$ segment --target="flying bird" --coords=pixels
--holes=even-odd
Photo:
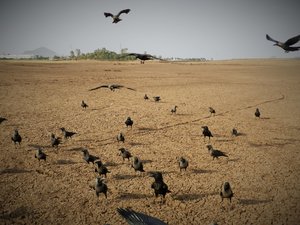
[[[65,139],[70,138],[74,135],[78,133],[74,132],[68,131],[63,127],[59,129],[63,132],[63,134]]]
[[[129,87],[126,87],[122,85],[114,84],[109,84],[107,85],[101,85],[97,87],[90,89],[88,90],[91,91],[96,90],[102,88],[107,88],[111,90],[111,91],[115,91],[115,89],[119,89],[124,88],[134,91],[135,91],[137,90]]]
[[[204,137],[204,138],[209,137],[209,141],[211,136],[212,138],[213,136],[211,132],[208,127],[209,126],[202,126],[203,131],[202,132],[202,133]]]
[[[227,154],[219,150],[214,149],[212,145],[208,145],[206,146],[210,154],[213,158],[213,159],[216,158],[218,159],[218,157],[229,157],[226,155]]]
[[[3,117],[0,117],[0,124],[8,119],[5,118]]]
[[[142,213],[134,211],[134,210],[126,208],[127,209],[121,208],[117,208],[117,212],[125,219],[128,224],[133,225],[166,225],[168,224],[159,219]]]
[[[13,136],[11,138],[15,145],[17,142],[20,146],[22,139],[22,138],[19,133],[17,129],[15,129]]]
[[[132,129],[133,121],[131,118],[132,117],[127,117],[126,121],[125,122],[126,127],[130,126]]]
[[[134,56],[137,59],[141,60],[141,62],[140,60],[141,64],[145,64],[143,63],[147,60],[152,60],[156,59],[157,60],[161,60],[161,59],[149,54],[145,54],[133,53],[130,53],[126,54],[120,57]]]
[[[99,157],[89,154],[89,151],[86,149],[81,150],[83,153],[83,159],[89,164],[91,161],[94,165],[94,163],[96,160],[100,160]]]
[[[186,158],[180,157],[179,162],[179,167],[181,172],[182,169],[186,170],[189,164],[188,160],[184,159]]]
[[[123,161],[127,158],[128,160],[129,161],[132,156],[130,152],[124,148],[121,148],[119,149],[120,153],[121,157],[122,155]]]
[[[231,198],[232,198],[234,193],[233,193],[230,185],[229,182],[225,182],[222,186],[221,188],[220,195],[222,199],[222,202],[224,198],[229,198],[229,199],[231,203]]]
[[[119,18],[121,14],[125,13],[127,14],[132,10],[128,9],[123,9],[125,10],[121,10],[117,15],[113,15],[112,13],[104,12],[105,17],[112,17],[113,21],[112,23],[117,23],[121,21],[122,19]]]
[[[284,42],[281,42],[276,40],[272,38],[267,34],[266,35],[266,39],[275,43],[274,46],[277,46],[283,49],[287,53],[291,51],[296,51],[300,49],[300,46],[295,47],[291,46],[295,44],[300,40],[300,35],[293,37]]]
[[[261,118],[260,117],[261,113],[260,112],[258,108],[257,108],[255,112],[255,117]]]
[[[37,148],[35,155],[35,159],[36,157],[39,161],[42,160],[46,161],[46,159],[47,155],[43,152],[41,148],[39,148],[41,147]]]
[[[84,101],[85,100],[82,100],[81,105],[82,108],[86,109],[88,106]]]

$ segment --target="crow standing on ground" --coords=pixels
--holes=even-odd
[[[36,157],[39,161],[42,160],[46,161],[46,159],[47,155],[44,153],[40,147],[38,147],[35,154],[35,159]]]
[[[160,172],[151,172],[150,175],[150,177],[152,177],[156,180],[152,183],[151,188],[155,190],[154,191],[155,197],[162,196],[164,199],[166,194],[171,192],[168,188],[167,184],[165,182],[164,184],[162,173]]]
[[[216,112],[215,109],[214,109],[211,107],[209,107],[209,110],[211,114],[210,115],[211,117],[213,113],[214,116]]]
[[[97,177],[96,180],[95,186],[94,188],[96,192],[97,197],[99,197],[99,194],[102,193],[104,194],[107,199],[107,194],[108,188],[106,184],[105,184],[103,179],[99,177]]]
[[[189,164],[188,160],[184,159],[186,158],[180,157],[179,162],[179,167],[181,172],[182,169],[186,170]]]
[[[131,118],[132,117],[127,117],[126,122],[125,120],[126,127],[130,126],[132,129],[133,121]]]
[[[13,136],[11,138],[15,145],[17,142],[20,146],[22,139],[22,138],[19,133],[17,129],[15,129]]]
[[[83,101],[85,100],[82,100],[81,107],[85,109],[89,106]]]
[[[122,13],[124,13],[128,14],[130,11],[130,9],[123,9],[125,10],[121,10],[117,15],[113,15],[112,13],[104,12],[105,17],[112,17],[113,21],[112,23],[117,23],[121,21],[122,19],[119,18]]]
[[[133,225],[167,225],[166,223],[162,221],[157,218],[141,213],[127,208],[128,209],[121,208],[117,208],[118,213],[126,220],[128,224]]]
[[[129,161],[132,156],[130,152],[124,148],[120,148],[119,151],[120,151],[120,155],[122,156],[124,162],[125,158],[129,159],[127,160]]]
[[[144,96],[144,100],[148,100],[149,98],[146,93]]]
[[[0,124],[8,119],[5,118],[3,117],[0,117]]]
[[[233,197],[233,193],[231,188],[229,182],[225,182],[224,185],[222,185],[220,193],[220,195],[222,199],[223,202],[223,198],[229,198],[229,199],[231,203],[231,198]]]
[[[55,137],[55,136],[52,132],[51,137],[51,145],[52,147],[56,147],[57,148],[60,143],[61,145],[61,138],[59,137]]]
[[[238,136],[238,132],[234,127],[232,130],[232,135],[234,136]]]
[[[99,158],[99,157],[89,154],[89,151],[86,149],[81,150],[83,153],[83,159],[89,164],[91,162],[94,164],[95,161],[100,159]]]
[[[213,161],[215,157],[216,158],[218,159],[218,157],[229,157],[226,155],[227,154],[219,150],[213,149],[213,146],[212,145],[208,145],[206,146],[210,154],[213,158]]]
[[[63,134],[65,139],[70,138],[74,135],[78,133],[74,132],[68,131],[63,127],[59,129],[63,132]]]
[[[255,112],[255,117],[261,118],[260,117],[261,113],[260,112],[258,108],[257,108]]]
[[[171,109],[171,113],[173,114],[173,113],[177,114],[176,113],[178,106],[175,105],[174,108]]]
[[[106,177],[106,174],[111,172],[107,169],[107,167],[101,162],[103,161],[98,160],[100,161],[95,161],[96,166],[95,168],[95,172],[99,173],[100,176],[103,175]]]
[[[159,102],[161,100],[160,96],[154,96],[153,98],[155,102]]]
[[[122,132],[120,132],[117,136],[117,141],[120,142],[120,141],[124,143],[125,142],[125,138]]]
[[[202,126],[203,132],[202,133],[204,137],[204,138],[209,137],[209,141],[211,136],[212,138],[213,136],[211,132],[208,127],[209,126]]]
[[[266,35],[266,39],[270,41],[275,42],[274,46],[277,46],[283,49],[287,54],[290,51],[296,51],[300,49],[300,46],[294,47],[290,45],[292,45],[296,44],[300,39],[300,35],[293,37],[289,39],[285,42],[281,42],[276,40],[272,38],[267,34]]]
[[[143,164],[141,160],[137,157],[133,157],[132,168],[134,168],[135,171],[145,172],[143,168]]]

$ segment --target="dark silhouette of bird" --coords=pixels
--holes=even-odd
[[[133,119],[132,121],[131,117],[127,117],[127,118],[125,122],[126,127],[128,127],[128,126],[132,128],[133,123]]]
[[[210,116],[215,115],[216,112],[215,109],[214,109],[211,107],[209,107],[209,112],[211,113]]]
[[[3,117],[0,117],[0,124],[8,119],[5,118]]]
[[[14,132],[13,136],[11,138],[15,145],[17,142],[20,146],[22,139],[22,138],[19,133],[17,129],[15,129]]]
[[[162,198],[165,198],[165,196],[167,193],[171,193],[171,192],[168,188],[168,187],[166,183],[164,183],[162,173],[160,172],[150,172],[150,177],[152,177],[156,180],[152,183],[151,188],[155,190],[154,191],[155,197],[162,196]]]
[[[171,113],[173,114],[174,113],[175,115],[178,107],[178,106],[175,105],[174,108],[171,109]]]
[[[232,131],[232,135],[234,136],[238,136],[238,132],[237,129],[233,128]]]
[[[99,157],[92,155],[91,155],[87,149],[83,149],[81,150],[83,153],[83,159],[89,164],[91,162],[94,164],[95,161],[100,159]]]
[[[231,198],[233,197],[234,193],[233,193],[230,185],[229,182],[225,182],[222,186],[221,188],[220,195],[223,202],[224,197],[225,198],[229,198],[229,199],[231,203]]]
[[[41,147],[37,148],[35,155],[35,159],[36,157],[39,161],[42,160],[46,161],[46,159],[47,155],[43,152],[41,148],[39,148]]]
[[[142,213],[134,211],[134,210],[126,208],[127,209],[121,208],[117,208],[118,213],[125,219],[128,224],[133,225],[166,225],[168,224],[159,219]]]
[[[204,137],[204,138],[209,137],[209,141],[211,136],[212,138],[213,136],[211,132],[208,127],[209,126],[202,126],[203,131],[202,132],[202,133]]]
[[[106,174],[111,172],[107,169],[107,167],[101,162],[103,161],[97,160],[99,161],[95,161],[95,165],[96,165],[95,169],[95,173],[96,171],[100,176],[103,175],[106,177]]]
[[[276,40],[272,38],[267,34],[266,35],[266,39],[275,43],[274,46],[277,46],[283,49],[287,53],[291,51],[296,51],[300,49],[300,46],[295,47],[291,46],[295,44],[300,40],[300,35],[293,37],[284,42],[281,42]]]
[[[86,109],[88,106],[84,101],[85,100],[82,100],[81,105],[82,108]]]
[[[120,153],[121,157],[122,155],[123,161],[127,158],[128,160],[129,161],[132,156],[130,152],[124,148],[121,148],[119,149]]]
[[[97,197],[99,197],[99,194],[102,193],[104,194],[107,199],[107,194],[108,188],[106,184],[104,183],[104,179],[103,179],[99,177],[97,177],[96,180],[94,189],[95,189]]]
[[[145,64],[143,63],[147,60],[152,60],[156,59],[157,60],[161,60],[161,59],[149,54],[145,54],[133,53],[129,53],[121,57],[133,56],[137,59],[140,59],[141,64]]]
[[[153,98],[155,102],[159,102],[161,100],[160,96],[154,96]]]
[[[186,158],[180,157],[179,162],[179,167],[181,172],[182,169],[186,170],[189,164],[188,160],[184,159]]]
[[[133,167],[135,171],[145,172],[143,168],[143,164],[141,160],[137,157],[135,157],[137,156],[133,157],[133,161],[131,167],[132,165],[132,169]]]
[[[144,100],[148,100],[149,98],[146,93],[144,96]]]
[[[112,17],[113,21],[112,23],[117,23],[121,21],[122,19],[119,18],[121,14],[126,13],[127,15],[130,11],[130,9],[123,9],[125,10],[121,10],[117,15],[113,15],[112,13],[104,12],[105,17]]]
[[[57,148],[60,143],[61,145],[61,138],[60,137],[56,137],[52,132],[51,137],[51,145],[52,147],[56,147]]]
[[[255,117],[261,118],[260,117],[261,114],[259,109],[257,108],[255,112]]]
[[[102,88],[107,88],[111,90],[111,91],[115,91],[115,89],[119,89],[124,88],[134,91],[135,91],[137,90],[129,87],[126,87],[122,85],[114,84],[109,84],[107,85],[101,85],[97,87],[90,89],[88,90],[91,91],[96,90]]]
[[[125,142],[125,138],[122,132],[120,132],[117,136],[117,141],[120,142],[120,141],[124,143]]]
[[[218,157],[229,157],[226,155],[227,154],[219,150],[213,149],[213,146],[212,145],[208,145],[206,146],[210,154],[213,158],[213,159],[216,158],[218,159]]]
[[[59,129],[62,131],[62,132],[65,139],[70,138],[74,135],[78,133],[74,132],[68,131],[63,127]]]

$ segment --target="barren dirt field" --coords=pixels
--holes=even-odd
[[[0,61],[0,116],[8,119],[0,124],[0,224],[128,224],[116,211],[117,207],[129,208],[158,218],[171,225],[210,224],[215,221],[220,225],[231,224],[282,224],[295,225],[300,223],[300,60],[237,60],[233,61],[214,61],[197,63],[149,62],[141,65],[138,61],[126,62],[75,61],[71,62]],[[90,185],[95,183],[94,165],[83,160],[82,148],[87,148],[91,154],[98,156],[111,172],[107,174],[106,183],[108,187],[107,200],[102,193],[97,197]],[[151,185],[154,179],[148,175],[149,171],[161,171],[171,193],[167,194],[164,202],[155,197]],[[145,173],[135,172],[128,161],[123,161],[118,152],[122,146],[143,161]],[[229,182],[234,193],[231,204],[228,198],[221,201],[220,193],[221,186],[225,181]],[[228,158],[222,157],[213,160],[207,149],[208,144],[228,154]],[[87,91],[102,84],[120,84],[137,90],[123,88],[115,91],[104,88]],[[47,155],[47,161],[35,159],[35,146],[41,146]],[[51,147],[50,133],[62,137],[62,142],[57,149]],[[186,171],[179,171],[178,159],[182,156],[190,162]],[[15,129],[19,130],[23,141],[15,146],[11,139]],[[201,126],[209,127],[214,137],[203,139]],[[60,127],[78,133],[69,139],[64,139]],[[132,129],[126,127],[124,122],[129,115],[134,122]],[[125,136],[125,143],[118,143],[116,136],[121,131]],[[260,108],[261,118],[254,118],[255,108]],[[232,137],[231,132],[235,127],[240,135]],[[161,102],[154,102],[152,96],[161,96]],[[90,106],[85,109],[81,108],[82,99]],[[175,115],[170,111],[175,105],[179,106]],[[210,105],[217,113],[211,116],[209,110]],[[149,100],[144,100],[145,93],[149,96]]]

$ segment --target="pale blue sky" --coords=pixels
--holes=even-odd
[[[273,43],[266,40],[265,36],[266,32],[273,38],[283,41],[300,33],[300,0],[294,0],[199,0],[154,0],[150,1],[142,0],[0,0],[0,54],[7,53],[15,54],[45,46],[59,54],[69,55],[70,51],[78,48],[83,52],[91,52],[98,48],[106,48],[113,51],[120,52],[120,48],[128,48],[128,52],[137,52],[142,53],[146,51],[151,54],[164,57],[181,57],[185,58],[200,57],[219,59],[244,58],[287,57],[300,57],[300,51],[286,54],[283,50],[272,45]],[[120,17],[124,20],[117,24],[112,24],[112,19],[104,17],[103,12],[117,13],[120,9],[130,8],[131,12]]]

